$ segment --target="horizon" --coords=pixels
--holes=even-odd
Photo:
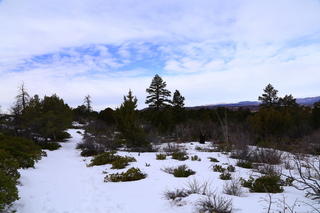
[[[0,101],[1,110],[5,112],[14,104],[19,85],[23,83],[30,96],[37,94],[41,97],[56,94],[72,108],[82,105],[86,94],[91,96],[93,110],[99,111],[109,107],[114,109],[120,105],[130,88],[138,100],[138,109],[146,108],[145,100],[147,95],[146,90],[150,85],[153,77],[157,74],[167,83],[167,89],[173,93],[177,89],[185,98],[185,106],[189,107],[217,103],[233,103],[241,101],[255,101],[262,94],[266,85],[271,83],[278,92],[279,97],[292,94],[294,98],[315,97],[320,94],[319,82],[320,48],[320,0],[294,1],[278,1],[274,0],[259,2],[252,0],[241,1],[203,0],[196,2],[187,0],[148,2],[140,0],[108,1],[98,0],[94,1],[84,0],[79,1],[69,0],[48,1],[34,0],[0,0],[0,21],[0,41],[0,76],[2,80],[0,87],[1,96]]]

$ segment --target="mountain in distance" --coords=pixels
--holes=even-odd
[[[190,107],[185,107],[188,109],[199,109],[203,108],[210,109],[215,109],[219,107],[226,107],[232,109],[237,109],[241,107],[244,108],[248,108],[252,111],[258,110],[260,102],[258,101],[242,101],[237,103],[232,103],[214,104],[205,105]],[[314,103],[320,101],[320,96],[315,96],[317,97],[296,98],[296,102],[300,105],[303,105],[312,107]]]

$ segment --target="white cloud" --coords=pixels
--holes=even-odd
[[[84,95],[90,94],[97,109],[109,104],[113,106],[122,103],[122,98],[130,87],[138,98],[140,107],[144,107],[145,90],[156,73],[161,74],[171,90],[178,89],[186,98],[186,105],[193,105],[246,100],[255,100],[261,93],[266,84],[271,83],[282,93],[289,93],[299,97],[319,95],[320,91],[317,85],[320,80],[318,72],[320,52],[320,2],[316,0],[255,1],[251,0],[238,1],[208,0],[195,1],[183,0],[172,1],[166,0],[160,1],[126,0],[122,1],[86,0],[62,0],[52,1],[30,0],[5,0],[0,2],[0,76],[3,82],[0,86],[1,95],[0,104],[4,110],[12,103],[17,91],[17,86],[23,81],[31,94],[40,93],[48,95],[55,93],[75,104],[82,104]]]

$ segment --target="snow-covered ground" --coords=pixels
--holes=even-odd
[[[235,165],[235,161],[220,153],[199,152],[195,151],[195,146],[207,146],[196,142],[187,144],[189,156],[197,155],[203,160],[199,161],[180,161],[174,160],[169,157],[165,160],[156,160],[156,153],[142,153],[139,157],[137,153],[120,152],[116,154],[135,157],[138,161],[132,163],[126,168],[122,170],[116,170],[110,169],[111,165],[89,167],[85,165],[90,163],[90,157],[80,157],[80,150],[75,149],[77,143],[81,142],[82,136],[74,128],[68,131],[73,137],[62,145],[61,149],[54,151],[47,151],[48,156],[37,163],[35,168],[19,170],[21,174],[19,190],[20,199],[14,203],[13,207],[19,213],[112,213],[150,213],[191,213],[196,212],[194,206],[201,195],[193,194],[176,202],[165,199],[163,192],[167,189],[171,190],[185,188],[188,181],[211,182],[212,191],[221,192],[225,182],[219,178],[220,173],[212,171],[209,157],[218,158],[220,165],[227,163]],[[245,187],[245,197],[238,197],[220,194],[233,199],[233,213],[264,213],[269,202],[263,201],[269,197],[264,193],[249,193]],[[132,166],[139,168],[148,175],[146,179],[130,182],[104,182],[105,172],[112,173],[125,171]],[[271,195],[274,202],[271,208],[280,210],[282,204],[277,199],[283,200],[285,197],[287,205],[292,206],[296,200],[312,203],[312,201],[304,197],[304,192],[299,191],[292,187],[284,187],[284,193]],[[182,165],[186,164],[197,173],[187,178],[176,178],[172,175],[161,171],[163,167]],[[254,173],[250,170],[236,167],[236,172],[231,175],[235,177],[242,177],[246,179]],[[312,207],[296,203],[295,211],[301,213],[311,212]],[[151,165],[146,167],[146,163]]]

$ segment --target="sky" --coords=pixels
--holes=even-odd
[[[123,97],[130,89],[138,100],[138,109],[146,107],[146,91],[156,73],[163,78],[172,94],[177,90],[185,97],[185,106],[195,106],[222,103],[233,103],[241,101],[257,101],[267,84],[272,84],[278,91],[280,97],[291,94],[296,98],[320,96],[320,0],[270,0],[266,1],[248,0],[174,0],[147,1],[143,0],[58,0],[54,1],[36,0],[0,0],[0,103],[2,111],[9,109],[14,103],[19,88],[23,83],[30,96],[37,94],[41,97],[56,94],[73,108],[83,104],[85,96],[90,95],[93,109],[98,111],[110,107],[114,109],[123,102]]]

